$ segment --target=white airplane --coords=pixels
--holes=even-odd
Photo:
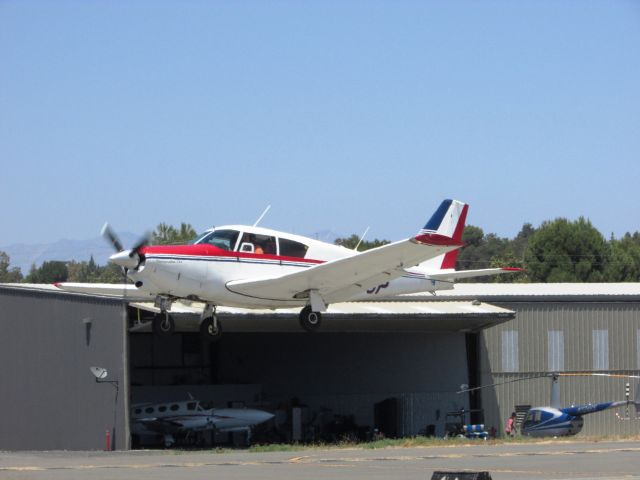
[[[170,312],[172,303],[180,299],[203,302],[200,331],[213,340],[222,334],[216,315],[217,306],[248,308],[281,308],[302,307],[299,318],[302,328],[313,332],[321,326],[321,315],[331,303],[451,289],[456,279],[497,274],[520,270],[511,268],[496,268],[462,271],[454,270],[457,251],[463,245],[462,238],[468,205],[456,200],[444,200],[422,229],[415,236],[362,252],[300,236],[254,226],[232,225],[209,229],[188,245],[146,246],[146,239],[129,249],[125,249],[107,224],[102,231],[118,252],[109,259],[122,267],[133,284],[121,285],[65,283],[56,284],[60,289],[85,293],[120,295],[132,300],[153,300],[160,311],[153,319],[154,333],[171,334],[176,327]]]
[[[170,447],[176,443],[176,437],[201,436],[204,431],[229,432],[246,432],[248,445],[250,443],[251,429],[255,426],[271,419],[274,415],[263,410],[239,408],[206,409],[202,407],[199,401],[193,400],[153,404],[149,403],[133,405],[131,411],[131,433],[140,436],[163,435],[165,447]]]

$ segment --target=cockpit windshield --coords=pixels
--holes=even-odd
[[[224,250],[230,251],[234,250],[238,238],[239,232],[235,230],[216,230],[196,240],[195,244],[209,244]]]

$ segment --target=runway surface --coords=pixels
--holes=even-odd
[[[255,479],[404,479],[430,479],[433,472],[439,470],[489,471],[493,479],[576,479],[587,480],[640,479],[640,442],[624,441],[603,442],[549,442],[532,444],[474,445],[469,446],[369,449],[302,450],[297,452],[252,453],[245,451],[218,453],[207,451],[55,452],[0,452],[0,479],[30,479],[57,480],[94,479],[98,480],[177,479],[230,479],[234,480]]]

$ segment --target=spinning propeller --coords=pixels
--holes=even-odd
[[[140,250],[149,243],[150,235],[148,232],[139,239],[132,248],[125,250],[119,239],[108,223],[105,223],[102,229],[102,234],[109,243],[113,246],[116,251],[116,253],[110,256],[110,261],[122,267],[126,275],[127,270],[137,268],[140,263]]]

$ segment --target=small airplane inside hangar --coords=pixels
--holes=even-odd
[[[200,314],[184,310],[175,314],[175,333],[165,336],[154,334],[144,317],[152,313],[138,305],[103,296],[62,292],[50,286],[0,286],[5,338],[12,338],[11,345],[0,353],[2,363],[15,365],[2,381],[10,392],[4,400],[22,421],[7,419],[0,441],[1,449],[103,449],[108,431],[116,449],[130,449],[134,405],[179,402],[194,399],[214,408],[253,409],[268,412],[274,417],[252,431],[254,441],[308,441],[369,434],[376,428],[389,436],[415,435],[431,427],[436,434],[444,428],[446,411],[470,407],[467,399],[454,394],[460,385],[477,376],[474,344],[481,329],[508,321],[516,315],[510,310],[472,301],[431,302],[425,301],[354,302],[332,304],[324,315],[322,331],[311,334],[300,329],[297,311],[218,309],[218,315],[226,334],[217,342],[203,341],[192,320]],[[117,391],[96,383],[88,368],[97,365],[109,370],[109,379],[117,384]],[[232,434],[206,437],[207,441],[234,442]]]

